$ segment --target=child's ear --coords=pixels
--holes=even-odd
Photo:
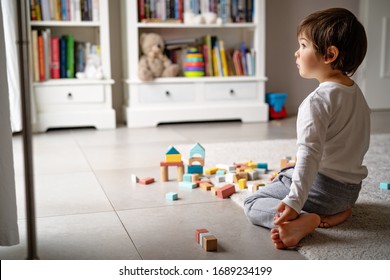
[[[329,64],[335,61],[337,58],[339,54],[339,51],[337,47],[332,45],[333,46],[328,47],[325,56],[325,63],[328,64]]]

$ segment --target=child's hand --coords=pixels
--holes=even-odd
[[[295,220],[299,215],[295,210],[284,203],[282,202],[280,202],[276,209],[280,214],[276,215],[274,222],[275,225],[278,225],[288,221]]]

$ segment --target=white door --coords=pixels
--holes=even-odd
[[[367,0],[361,0],[361,18],[366,30],[368,41],[368,49],[365,62],[362,68],[362,87],[366,97],[366,99],[371,109],[390,109],[390,0],[377,0],[373,1]]]

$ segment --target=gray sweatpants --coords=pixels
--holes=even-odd
[[[319,173],[316,177],[314,181],[306,202],[301,212],[314,213],[321,215],[333,215],[351,208],[355,203],[361,189],[361,184],[349,184],[341,183],[337,181]],[[279,173],[276,179],[266,187],[262,187],[255,193],[247,198],[244,202],[245,213],[253,224],[269,228],[275,227],[273,222],[276,212],[276,206],[289,194],[293,169],[292,167]]]

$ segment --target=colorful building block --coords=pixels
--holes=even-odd
[[[199,237],[200,233],[205,233],[209,231],[206,229],[197,229],[195,232],[195,239],[198,244],[200,243],[200,241]]]
[[[386,190],[390,190],[390,182],[381,182],[380,185],[380,189]]]
[[[150,177],[145,177],[147,178],[139,179],[138,183],[140,184],[144,184],[145,185],[150,184],[155,182],[154,178]]]
[[[217,238],[213,235],[206,235],[208,236],[203,236],[203,239],[202,246],[205,251],[217,251],[218,245]]]
[[[223,198],[224,199],[229,197],[233,194],[235,193],[235,186],[232,184],[228,184],[222,187],[217,189],[216,193],[219,198]]]
[[[168,192],[167,194],[166,192],[165,198],[166,196],[166,200],[168,200],[173,201],[178,199],[178,195],[177,192]]]

